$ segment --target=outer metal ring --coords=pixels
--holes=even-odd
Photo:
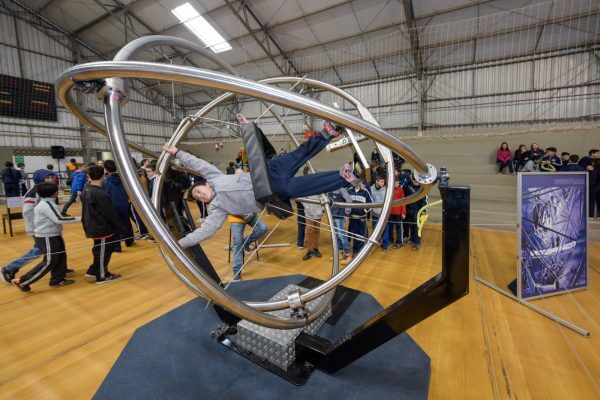
[[[167,80],[221,89],[247,95],[329,119],[347,126],[390,147],[395,151],[404,153],[403,145],[390,135],[377,127],[338,110],[333,109],[316,101],[276,88],[268,87],[255,82],[208,71],[198,70],[185,67],[134,62],[108,62],[106,63],[94,63],[72,68],[62,75],[57,85],[60,99],[67,105],[65,98],[70,77],[80,80],[100,79],[104,76],[127,78],[136,77]],[[289,321],[274,320],[263,314],[256,315],[254,310],[250,310],[244,305],[232,300],[228,295],[213,287],[192,271],[188,271],[202,283],[202,291],[218,303],[245,318],[262,325],[283,328],[298,327]],[[120,103],[120,94],[113,92],[106,101],[106,115],[109,132],[119,132],[118,114],[113,113]],[[128,156],[125,141],[122,145],[110,134],[116,155]],[[186,256],[179,251],[167,240],[163,244],[171,252],[175,252],[177,260],[185,260]],[[361,262],[373,243],[368,243],[353,262]],[[338,284],[343,280],[342,273],[331,279]],[[414,157],[404,157],[420,169]],[[154,228],[163,228],[158,220],[158,225],[148,224]],[[118,148],[125,148],[125,153],[121,154]],[[137,176],[133,174],[132,181],[136,183]],[[143,204],[145,212],[147,207]]]

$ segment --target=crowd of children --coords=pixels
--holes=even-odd
[[[335,231],[340,253],[340,263],[344,265],[350,262],[355,255],[362,249],[368,237],[368,221],[371,220],[371,227],[374,228],[380,219],[381,208],[360,207],[356,208],[345,208],[333,207],[332,212],[332,227]],[[385,174],[386,172],[382,165],[380,155],[376,149],[371,153],[371,161],[370,170],[366,171],[361,168],[358,156],[354,161],[355,168],[354,173],[363,179],[358,180],[349,188],[342,188],[329,193],[330,200],[335,203],[382,203],[387,192]],[[404,243],[408,242],[413,250],[418,251],[422,242],[417,227],[417,215],[420,209],[427,204],[427,196],[417,201],[408,205],[393,206],[389,217],[380,239],[380,246],[385,253],[391,245],[395,249],[403,247]],[[319,257],[318,244],[314,240],[313,230],[327,229],[320,222],[320,214],[313,211],[309,212],[314,218],[307,212],[308,208],[322,208],[313,204],[299,203],[297,220],[298,228],[298,236],[297,245],[298,249],[308,249],[302,260],[307,260],[314,256]],[[403,160],[399,155],[394,153],[393,157],[395,174],[394,178],[393,199],[398,200],[419,191],[419,184],[414,178],[410,170],[402,169]]]
[[[72,166],[69,178],[71,185],[71,197],[61,212],[57,207],[58,187],[56,180],[56,173],[49,169],[39,169],[33,174],[34,186],[24,194],[22,212],[27,234],[33,238],[33,247],[20,257],[0,269],[0,279],[9,284],[13,284],[21,290],[27,292],[31,290],[31,285],[50,272],[49,286],[65,286],[75,282],[66,277],[74,271],[67,267],[67,255],[64,241],[62,237],[62,225],[81,222],[86,237],[93,240],[92,253],[93,260],[84,275],[100,285],[119,279],[121,275],[111,273],[108,268],[112,253],[121,251],[121,240],[128,248],[134,244],[134,239],[148,239],[147,230],[132,206],[116,169],[116,164],[111,160],[79,166],[72,158]],[[82,204],[82,217],[70,218],[66,211],[78,198]],[[147,173],[151,172],[151,162],[144,161],[140,170],[140,178],[143,183],[147,181]],[[43,255],[42,260],[29,271],[24,274],[17,276],[22,267]],[[131,220],[135,221],[138,228],[138,236],[134,237]]]

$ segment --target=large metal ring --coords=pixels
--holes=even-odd
[[[240,78],[214,72],[178,66],[136,62],[106,62],[88,64],[71,68],[60,77],[57,86],[59,97],[70,110],[69,93],[72,86],[71,78],[78,80],[88,80],[110,78],[130,78],[135,77],[168,80],[225,90],[246,95],[332,120],[346,126],[387,146],[400,153],[419,170],[427,171],[421,161],[410,148],[408,152],[402,143],[376,126],[345,113],[303,96],[296,95],[284,90]],[[142,217],[156,236],[162,239],[161,248],[171,254],[181,263],[190,265],[190,260],[170,235],[163,222],[158,216],[155,208],[151,206],[137,181],[137,173],[128,161],[124,161],[120,167],[126,179],[131,184],[132,198],[137,200],[143,211]],[[296,321],[285,321],[257,311],[252,307],[234,300],[211,282],[207,282],[199,271],[185,268],[184,274],[199,282],[201,291],[222,306],[250,321],[277,328],[294,328],[299,326]],[[112,147],[117,159],[122,161],[130,159],[126,143],[122,136],[122,122],[120,118],[120,102],[123,94],[113,90],[105,100],[105,116]],[[350,275],[343,273],[348,270],[350,266],[329,281],[332,289]],[[373,244],[370,240],[353,262],[357,265],[363,260]],[[391,201],[386,198],[383,206],[389,208]],[[375,229],[374,235],[378,236],[382,229]],[[314,298],[324,294],[313,291]]]

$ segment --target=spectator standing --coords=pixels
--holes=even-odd
[[[514,173],[512,164],[511,159],[511,151],[509,150],[507,142],[503,142],[500,147],[497,151],[497,158],[496,160],[499,167],[499,171],[498,174],[502,174],[504,169],[508,167],[511,174]]]
[[[331,209],[333,220],[333,229],[335,229],[336,234],[338,251],[343,253],[343,257],[339,262],[343,265],[347,264],[351,258],[350,253],[349,238],[347,232],[348,222],[348,218],[346,215],[346,209],[337,207]],[[330,193],[330,197],[333,202],[352,202],[352,200],[345,188],[341,188]],[[329,259],[332,261],[333,257]]]
[[[323,211],[322,205],[303,202],[306,224],[306,244],[307,252],[303,258],[304,262],[314,256],[320,259],[321,255],[319,250],[320,228]],[[319,200],[319,195],[313,195],[308,197],[310,199]]]
[[[148,190],[150,197],[152,197],[154,186],[155,180],[157,176],[156,169],[157,163],[157,159],[152,159],[154,160],[149,161],[146,171],[147,171],[148,185]]]
[[[269,229],[262,219],[259,218],[257,214],[248,214],[243,216],[237,216],[229,215],[228,220],[230,223],[230,230],[232,237],[233,244],[232,248],[233,254],[233,282],[241,281],[241,269],[243,265],[243,251],[247,252],[251,251],[250,245],[262,237]],[[248,237],[244,240],[244,232],[246,225],[249,225],[252,231]]]
[[[406,217],[406,205],[392,206],[390,214],[388,226],[389,230],[389,240],[394,243],[393,245],[395,249],[403,247],[403,221]],[[393,200],[405,198],[403,189],[400,184],[400,180],[396,179],[394,182],[394,193]],[[395,240],[394,237],[394,232],[395,234]]]
[[[228,167],[226,169],[226,173],[227,175],[231,175],[235,174],[235,163],[233,162],[229,162]]]
[[[302,202],[296,202],[297,210],[297,248],[300,250],[304,249],[305,242],[306,222],[304,206]]]
[[[119,174],[116,169],[116,163],[112,160],[104,160],[104,169],[109,174],[105,176],[103,186],[108,194],[115,209],[121,219],[124,229],[116,239],[120,239],[125,242],[126,247],[130,247],[134,245],[133,230],[131,223],[130,216],[131,205],[129,201],[128,195],[123,185]],[[122,250],[120,240],[114,244],[114,252],[121,252]]]
[[[71,158],[67,164],[66,165],[67,179],[66,184],[70,186],[72,182],[74,173],[78,168],[78,166],[75,158]]]
[[[20,197],[20,184],[21,176],[20,172],[15,169],[13,162],[9,161],[5,161],[5,168],[0,171],[0,175],[4,188],[4,192],[6,197]]]
[[[305,241],[306,222],[304,206],[302,202],[296,202],[297,210],[297,230],[298,228],[297,237],[297,248],[300,250],[304,249]],[[308,166],[303,168],[303,175],[308,175],[310,171]]]
[[[114,248],[114,240],[120,232],[125,231],[120,217],[113,205],[108,194],[103,188],[104,178],[104,168],[97,165],[87,167],[86,172],[90,180],[90,184],[84,187],[82,198],[82,216],[81,220],[86,237],[93,239],[94,244],[92,250],[93,258],[93,262],[88,269],[85,276],[89,278],[95,278],[97,284],[102,284],[110,282],[120,278],[120,274],[113,274],[109,272],[108,267]]]
[[[37,246],[34,233],[35,233],[34,209],[41,198],[37,194],[37,187],[41,182],[54,183],[54,173],[45,169],[41,169],[34,173],[38,180],[34,180],[35,185],[25,194],[23,203],[22,212],[27,235],[32,237],[33,241],[33,247],[23,255],[6,266],[0,269],[0,278],[6,283],[10,284],[19,270],[25,265],[41,256],[43,252]]]
[[[385,198],[386,192],[385,181],[383,176],[379,175],[375,178],[375,183],[371,187],[371,195],[373,202],[379,202],[383,203]],[[391,243],[389,237],[389,231],[387,223],[381,236],[381,241],[382,249],[385,253]],[[372,220],[372,224],[373,230],[379,220],[382,208],[373,208],[371,214]]]
[[[420,209],[427,205],[427,195],[415,202],[411,203],[406,206],[406,210],[407,214],[406,219],[408,225],[407,229],[411,243],[411,248],[416,251],[419,250],[421,243],[421,238],[418,233],[418,221],[417,217]],[[405,189],[405,195],[408,196],[415,194],[420,188],[419,182],[415,180],[413,175],[410,182]]]
[[[366,222],[369,210],[362,208],[352,208],[346,210],[346,214],[349,218],[349,223],[348,230],[350,233],[353,241],[352,248],[353,256],[356,256],[360,251],[364,245],[364,241],[367,235],[367,231]],[[347,191],[353,203],[371,203],[372,199],[369,191],[365,189],[362,181],[360,179]]]
[[[594,159],[593,164],[587,167],[589,175],[589,207],[588,205],[589,218],[593,218],[595,213],[596,218],[600,218],[600,158]]]
[[[593,167],[594,161],[600,159],[600,150],[598,149],[590,149],[588,152],[588,156],[582,157],[579,162],[580,167],[581,166],[587,170],[591,170],[590,167],[594,168]]]
[[[21,290],[26,292],[30,291],[30,285],[43,277],[46,273],[50,272],[51,276],[49,286],[62,286],[74,283],[74,281],[66,279],[67,272],[67,260],[65,244],[62,235],[62,225],[65,224],[78,222],[79,218],[66,218],[61,216],[55,203],[53,198],[57,195],[58,189],[57,184],[46,182],[42,182],[37,186],[36,191],[39,198],[39,202],[34,209],[34,234],[36,246],[44,256],[43,260],[28,272],[20,277],[11,281]]]
[[[376,163],[379,165],[380,163],[381,165],[381,158],[380,153],[379,153],[377,148],[376,148],[372,151],[371,156],[371,164]]]
[[[71,184],[69,200],[65,204],[62,209],[61,214],[64,216],[68,216],[68,210],[71,205],[75,202],[77,198],[80,198],[85,185],[87,180],[86,175],[85,168],[81,167],[74,172],[73,179]]]
[[[394,169],[401,170],[402,170],[402,167],[405,161],[403,157],[401,157],[398,153],[394,152],[392,152],[392,156],[394,165]]]
[[[28,191],[27,186],[27,174],[25,171],[25,164],[21,162],[17,164],[17,168],[15,169],[19,172],[20,176],[20,183],[19,181],[20,189],[20,194],[21,196],[25,196],[26,192]]]

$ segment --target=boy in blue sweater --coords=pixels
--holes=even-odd
[[[84,169],[81,167],[73,172],[73,179],[71,183],[70,193],[70,197],[63,207],[61,213],[62,216],[68,216],[67,212],[70,206],[75,203],[77,198],[80,198],[84,187],[86,183],[86,174]]]

